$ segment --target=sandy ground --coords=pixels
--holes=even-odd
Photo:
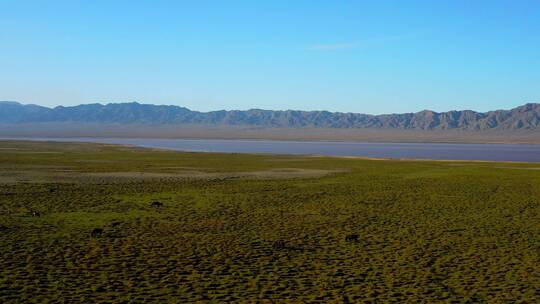
[[[132,138],[166,138],[189,139],[250,139],[273,140],[342,141],[373,142],[436,142],[459,143],[540,143],[540,130],[507,131],[501,130],[484,131],[442,130],[430,131],[383,129],[337,129],[315,128],[264,128],[206,125],[136,125],[76,123],[34,123],[32,124],[0,124],[0,137],[109,137]]]

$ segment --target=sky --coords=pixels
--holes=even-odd
[[[412,112],[428,109],[439,111],[466,109],[481,111],[510,108],[529,102],[540,102],[540,1],[458,1],[372,1],[318,0],[188,1],[122,1],[0,0],[0,99],[51,106],[91,103],[130,102],[177,105],[200,111],[260,108],[276,110],[323,110],[374,114]]]

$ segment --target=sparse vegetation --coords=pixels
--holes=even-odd
[[[68,302],[265,302],[452,302],[506,302],[537,303],[540,299],[540,173],[536,164],[473,162],[384,161],[344,158],[196,153],[184,153],[91,144],[7,142],[0,142],[0,303],[61,301]],[[310,173],[287,176],[285,169]]]

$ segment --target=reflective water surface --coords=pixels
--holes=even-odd
[[[435,143],[372,143],[350,142],[325,142],[251,140],[215,140],[157,139],[109,138],[33,138],[30,140],[37,140],[91,142],[134,145],[136,146],[186,151],[223,152],[236,153],[257,153],[344,156],[354,156],[380,158],[451,160],[517,161],[530,162],[540,162],[540,145],[512,144],[451,144]],[[31,139],[29,138],[15,138],[19,139]]]

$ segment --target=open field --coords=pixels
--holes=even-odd
[[[540,296],[540,165],[527,163],[454,162],[375,160],[348,158],[201,153],[185,153],[96,144],[0,141],[0,303],[37,302],[98,302],[221,303],[225,302],[302,303],[440,302],[539,303]],[[156,200],[164,206],[150,206]]]

